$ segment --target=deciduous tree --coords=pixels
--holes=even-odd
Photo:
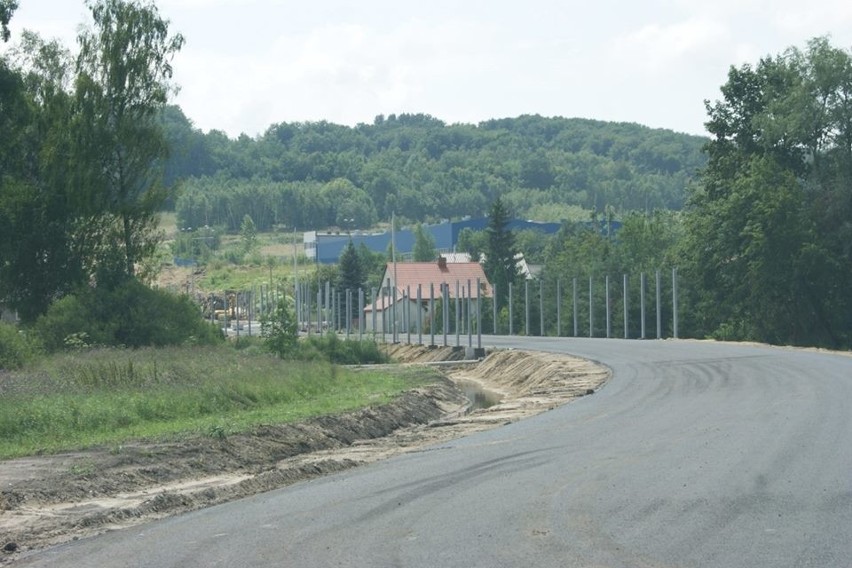
[[[160,182],[167,148],[158,117],[173,89],[171,60],[184,43],[182,35],[169,33],[169,21],[162,18],[153,3],[134,0],[98,0],[87,2],[94,21],[93,28],[83,30],[78,38],[80,49],[77,61],[76,99],[77,111],[76,131],[79,143],[75,157],[81,170],[78,189],[85,197],[88,207],[103,227],[99,263],[101,274],[137,275],[138,263],[153,252],[158,241],[156,213],[167,197]]]

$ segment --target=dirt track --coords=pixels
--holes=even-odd
[[[500,350],[476,365],[461,364],[445,368],[448,380],[406,392],[393,403],[337,416],[322,417],[301,423],[258,427],[251,433],[216,439],[207,437],[162,444],[136,444],[110,450],[95,450],[55,456],[41,456],[0,462],[0,566],[9,563],[27,551],[236,499],[378,460],[495,427],[554,408],[574,398],[592,393],[609,377],[608,371],[588,362],[567,356]],[[412,363],[447,360],[459,354],[450,348],[432,349],[401,345],[391,349],[393,358]],[[470,400],[455,386],[457,381],[475,382],[498,396],[501,402],[489,408],[470,411]]]

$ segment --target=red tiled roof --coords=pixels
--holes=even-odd
[[[456,298],[456,282],[459,286],[459,296],[467,298],[468,280],[471,287],[471,297],[476,300],[479,296],[479,292],[476,288],[476,282],[478,277],[483,288],[482,293],[483,297],[492,297],[492,288],[480,264],[475,262],[440,264],[436,262],[411,262],[397,263],[395,271],[396,277],[396,285],[399,295],[406,293],[410,286],[410,293],[412,298],[416,298],[417,285],[421,285],[421,299],[429,300],[430,284],[434,285],[435,297],[441,297],[441,284],[449,285],[449,298]],[[387,263],[383,281],[386,287],[388,280],[394,281],[394,267],[392,263]]]

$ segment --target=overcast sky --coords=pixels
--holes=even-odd
[[[510,2],[498,0],[431,0],[423,3],[400,0],[314,0],[298,2],[279,0],[157,0],[160,12],[187,41],[175,62],[175,80],[182,88],[175,100],[198,128],[223,130],[230,136],[262,134],[273,123],[325,120],[346,125],[369,122],[378,114],[426,113],[450,123],[475,123],[487,119],[532,114],[632,122],[694,134],[704,134],[704,99],[717,99],[729,67],[749,63],[792,46],[803,48],[811,37],[829,35],[834,46],[852,49],[852,2],[848,0],[619,0],[529,0]],[[23,0],[10,25],[13,33],[26,27],[74,47],[77,26],[91,21],[82,0]]]

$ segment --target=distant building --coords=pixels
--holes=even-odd
[[[493,296],[492,288],[480,264],[475,262],[448,263],[442,255],[436,262],[410,262],[393,264],[388,262],[382,279],[383,287],[380,295],[373,304],[368,305],[364,310],[365,323],[367,331],[390,332],[393,328],[393,323],[396,319],[396,329],[402,332],[406,321],[409,329],[415,328],[418,318],[418,309],[423,325],[427,326],[433,315],[429,311],[432,298],[436,300],[442,298],[446,287],[447,297],[451,300],[470,298],[474,305],[481,298],[489,298]],[[418,288],[420,301],[418,304]]]
[[[321,264],[332,264],[337,263],[344,248],[351,239],[356,248],[363,243],[370,251],[383,253],[388,250],[392,237],[391,232],[371,233],[358,232],[346,233],[341,232],[325,233],[311,231],[304,233],[304,252],[309,259]],[[479,218],[448,222],[432,225],[423,225],[423,227],[433,238],[437,252],[449,253],[455,250],[460,232],[466,228],[476,231],[486,230],[489,218]],[[514,219],[508,223],[508,229],[513,231],[528,230],[536,230],[548,234],[555,234],[561,227],[561,223],[542,223],[518,219]],[[396,232],[394,240],[398,255],[405,255],[413,252],[415,239],[412,228],[404,228]]]

